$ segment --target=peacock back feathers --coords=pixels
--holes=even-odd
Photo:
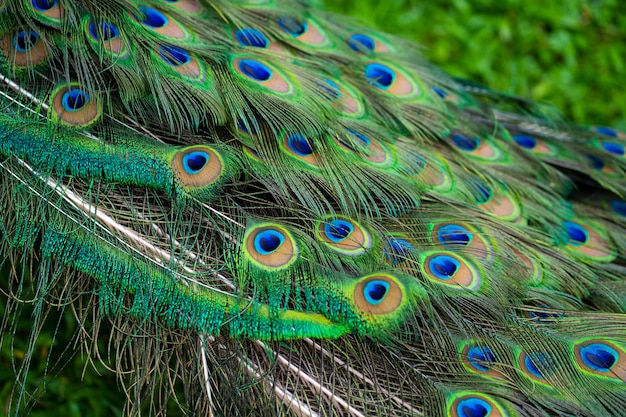
[[[353,415],[489,417],[520,416],[623,415],[626,408],[625,159],[626,135],[612,129],[572,126],[539,105],[450,77],[422,58],[416,45],[294,1],[109,0],[105,1],[20,0],[0,3],[0,168],[2,259],[12,273],[2,342],[10,344],[16,318],[26,303],[32,307],[33,339],[51,310],[72,308],[81,326],[76,343],[97,359],[101,325],[111,329],[107,346],[129,400],[126,414],[135,415],[148,403],[152,414],[162,416],[177,384],[184,387],[183,407],[193,415]],[[9,411],[15,415],[31,400],[19,383],[27,374],[32,350],[17,367],[18,380]]]

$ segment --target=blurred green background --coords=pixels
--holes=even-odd
[[[425,47],[424,54],[433,62],[455,76],[471,79],[498,90],[554,105],[569,119],[580,123],[612,125],[622,129],[626,127],[626,95],[623,90],[626,79],[626,3],[622,0],[541,0],[388,0],[382,1],[354,0],[338,1],[326,0],[326,7],[338,12],[358,17],[385,31],[407,38],[414,39]]]
[[[610,125],[626,130],[626,95],[623,90],[626,79],[626,3],[622,0],[568,1],[490,0],[385,0],[358,0],[338,1],[326,0],[326,7],[338,12],[355,16],[385,31],[417,41],[425,47],[424,55],[453,75],[475,80],[498,90],[552,104],[562,110],[566,117],[581,123]],[[117,391],[115,378],[100,366],[101,377],[80,357],[68,363],[63,369],[49,368],[64,348],[70,346],[75,326],[72,313],[67,312],[51,318],[35,346],[36,357],[27,381],[27,392],[36,392],[48,370],[51,377],[46,393],[35,407],[17,414],[45,417],[116,416],[121,414],[124,395]],[[11,357],[16,356],[18,365],[28,346],[31,321],[27,313],[20,318],[14,340],[5,339],[0,350],[0,416],[6,414],[14,379]],[[50,357],[48,348],[53,338],[55,347]],[[169,415],[180,415],[174,407]],[[0,311],[4,307],[0,296]]]

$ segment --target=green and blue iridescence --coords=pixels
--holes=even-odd
[[[169,65],[174,67],[184,65],[190,62],[192,59],[191,55],[185,50],[179,47],[172,45],[167,44],[165,45],[161,45],[159,49],[159,55],[163,61]]]
[[[454,133],[451,138],[456,147],[463,151],[470,152],[474,151],[478,148],[480,144],[480,140],[475,137],[470,137],[458,133]]]
[[[455,275],[458,270],[460,266],[460,262],[456,259],[446,255],[438,255],[429,259],[429,268],[436,277],[443,280],[448,280]]]
[[[73,112],[78,111],[84,108],[91,99],[89,93],[80,88],[72,88],[63,94],[62,99],[62,105],[64,110],[69,112]]]
[[[349,222],[345,220],[341,219],[336,219],[327,222],[323,227],[324,233],[326,238],[331,241],[336,243],[341,242],[348,238],[354,230],[354,226]]]
[[[477,398],[467,398],[460,400],[457,404],[456,408],[456,412],[459,417],[484,417],[488,416],[492,411],[492,405],[488,402],[481,398]]]
[[[313,154],[313,150],[311,146],[307,140],[302,134],[298,133],[289,133],[287,140],[287,144],[290,150],[296,154],[304,157],[309,156]]]
[[[624,156],[625,154],[625,149],[623,145],[618,143],[610,142],[601,142],[601,145],[604,150],[613,154],[620,156]]]
[[[491,200],[493,193],[492,189],[484,182],[476,178],[471,181],[474,186],[474,192],[475,202],[480,205],[480,204],[484,204]]]
[[[277,18],[277,24],[281,30],[290,35],[294,37],[298,37],[305,33],[308,29],[308,25],[306,21],[301,21],[289,16],[284,17]]]
[[[400,264],[404,262],[411,257],[411,253],[415,252],[415,247],[411,243],[404,239],[396,237],[390,237],[388,241],[391,251],[385,249],[384,254],[387,260],[395,264]]]
[[[453,224],[448,224],[439,228],[437,232],[437,240],[439,244],[451,250],[458,250],[468,246],[471,244],[474,235],[461,225]]]
[[[88,28],[90,36],[95,40],[100,41],[109,41],[118,38],[120,34],[119,29],[112,23],[107,21],[103,21],[95,22],[93,21],[89,23]]]
[[[272,77],[273,73],[271,69],[266,65],[259,61],[252,59],[241,59],[238,63],[239,69],[242,74],[255,81],[267,81]]]
[[[599,343],[593,343],[580,348],[580,355],[583,362],[586,366],[598,372],[607,373],[611,372],[612,367],[616,364],[619,358],[619,353],[611,347],[607,345]]]
[[[370,37],[366,35],[358,33],[355,33],[350,36],[348,43],[351,49],[357,52],[367,51],[372,52],[375,50],[376,44],[374,40]]]
[[[31,3],[34,8],[39,11],[45,12],[50,10],[58,6],[59,2],[59,0],[32,0]]]
[[[31,30],[19,30],[14,36],[12,40],[14,48],[18,52],[22,53],[30,51],[37,43],[40,39],[38,34]]]
[[[193,151],[183,156],[183,166],[186,172],[191,175],[199,173],[205,167],[207,163],[210,159],[210,155],[206,152],[202,151]]]
[[[496,358],[491,349],[486,346],[482,345],[480,346],[474,346],[469,349],[467,353],[468,361],[472,367],[476,369],[481,372],[487,372],[491,370],[493,365],[496,361]]]
[[[165,27],[168,23],[168,18],[164,14],[157,10],[153,8],[145,6],[141,6],[138,8],[142,15],[138,20],[144,25],[151,28],[156,29]]]
[[[244,28],[238,29],[235,33],[235,38],[240,45],[245,46],[260,48],[267,48],[270,43],[268,39],[263,33],[256,29],[250,28]]]
[[[390,285],[389,283],[383,280],[371,280],[364,286],[363,291],[363,295],[366,301],[370,304],[374,306],[382,302],[389,291]]]
[[[536,147],[537,143],[536,139],[530,136],[526,135],[517,134],[512,136],[515,143],[522,147],[526,149],[532,150]]]
[[[623,200],[615,199],[610,201],[610,205],[613,210],[618,214],[622,216],[626,216],[626,200]]]
[[[330,101],[337,100],[341,95],[341,91],[339,86],[333,81],[329,79],[325,79],[323,84],[319,84],[319,86],[325,94],[327,94],[329,98]]]
[[[285,240],[283,234],[276,230],[271,229],[267,229],[260,232],[255,236],[254,243],[254,248],[259,254],[266,255],[273,253],[281,247]]]
[[[396,76],[395,71],[387,66],[380,63],[370,63],[366,65],[364,73],[365,77],[371,85],[378,88],[382,90],[386,90],[394,83]]]
[[[569,243],[575,246],[579,246],[585,244],[588,240],[588,232],[580,225],[578,223],[566,221],[562,223],[567,233],[569,239]]]
[[[547,378],[543,373],[550,369],[550,359],[548,355],[544,352],[534,352],[532,353],[526,354],[523,360],[523,365],[526,371],[536,378],[544,380]]]

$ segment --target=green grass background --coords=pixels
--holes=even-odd
[[[626,78],[626,3],[621,0],[567,1],[545,0],[419,0],[359,0],[337,1],[327,0],[327,7],[339,12],[358,17],[385,31],[415,40],[425,46],[424,54],[453,75],[475,80],[498,90],[552,104],[561,109],[567,117],[581,123],[610,125],[626,129],[624,82]],[[101,377],[80,357],[61,369],[48,370],[52,375],[45,394],[35,408],[21,412],[37,417],[120,416],[123,397],[115,388],[115,377],[103,370]],[[49,343],[55,338],[52,360],[70,343],[75,326],[70,313],[50,320],[35,348],[37,355],[27,381],[27,391],[32,392],[40,385],[48,365]],[[6,414],[14,378],[11,357],[15,356],[19,362],[29,343],[28,336],[32,322],[26,313],[21,317],[14,342],[5,338],[0,354],[0,416]],[[179,415],[175,408],[170,415]]]
[[[382,30],[415,40],[425,47],[424,54],[432,61],[453,75],[474,80],[494,89],[548,103],[558,107],[568,119],[587,124],[603,124],[626,128],[626,95],[624,91],[626,79],[626,2],[619,0],[435,0],[388,0],[384,1],[354,0],[338,1],[326,0],[326,8],[361,18]]]

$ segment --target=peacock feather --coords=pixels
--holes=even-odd
[[[0,345],[15,346],[19,316],[29,314],[33,329],[25,353],[15,360],[16,381],[7,413],[18,416],[35,402],[25,383],[42,323],[59,311],[71,311],[79,325],[74,345],[51,349],[84,350],[96,361],[108,357],[128,398],[126,415],[165,415],[170,398],[190,415],[405,416],[487,417],[544,416],[621,416],[626,414],[626,135],[610,128],[569,125],[543,106],[451,77],[421,57],[418,46],[295,0],[17,0],[0,2],[0,222],[2,265],[11,272]]]

